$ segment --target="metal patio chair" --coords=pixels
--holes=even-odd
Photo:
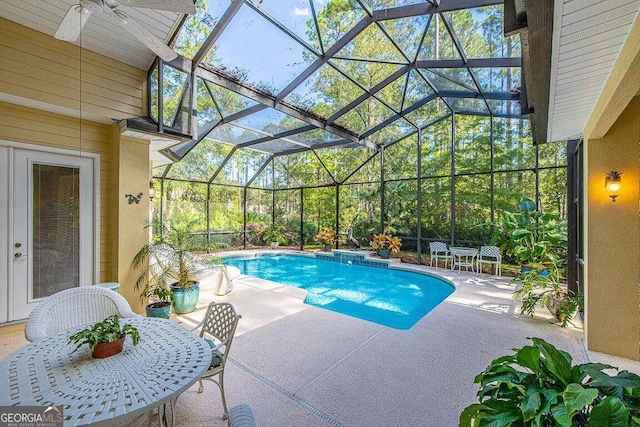
[[[488,264],[492,266],[495,265],[496,267],[496,275],[501,277],[501,262],[502,258],[499,247],[495,246],[481,246],[477,259],[477,269],[478,275],[482,270],[482,264]]]
[[[82,286],[68,289],[58,292],[46,298],[33,309],[28,318],[25,327],[25,336],[28,341],[34,341],[67,329],[82,325],[93,324],[115,314],[125,318],[140,317],[138,314],[134,313],[126,299],[115,291],[98,286]]]
[[[429,242],[430,250],[430,267],[435,259],[436,269],[438,268],[438,259],[443,258],[445,261],[445,270],[447,267],[447,261],[453,262],[453,258],[452,255],[447,247],[446,243],[442,242]]]
[[[224,390],[224,372],[230,348],[234,337],[238,322],[241,317],[236,311],[232,304],[228,303],[219,303],[211,302],[203,319],[193,330],[201,329],[199,335],[207,341],[211,348],[212,354],[212,361],[208,370],[204,373],[199,382],[199,388],[198,393],[203,393],[203,380],[210,380],[216,384],[220,390],[224,413],[223,412],[223,420],[229,417]]]

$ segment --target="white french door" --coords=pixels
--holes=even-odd
[[[12,321],[26,318],[39,301],[61,290],[95,283],[97,251],[95,245],[97,224],[94,203],[95,173],[95,158],[0,146],[0,170],[3,163],[7,164],[6,189],[0,188],[0,198],[7,200],[6,223],[0,215],[0,223],[7,224],[5,237],[0,231],[0,244],[5,246],[0,252],[5,258],[7,281],[5,286],[0,286],[0,293],[5,292],[7,305],[0,310],[0,322]]]

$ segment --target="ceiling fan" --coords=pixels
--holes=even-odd
[[[54,36],[57,39],[73,42],[79,38],[81,31],[91,14],[102,12],[109,14],[116,24],[120,25],[151,50],[165,61],[170,61],[176,58],[177,54],[169,47],[120,8],[124,5],[137,8],[144,8],[162,10],[188,14],[197,13],[193,0],[79,0],[78,4],[72,5],[61,22]]]

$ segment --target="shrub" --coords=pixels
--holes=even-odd
[[[514,350],[515,354],[501,357],[493,361],[473,382],[480,384],[478,394],[479,402],[466,407],[460,417],[459,427],[494,426],[550,427],[555,426],[568,427],[599,426],[640,426],[640,377],[625,370],[619,371],[610,365],[595,363],[572,365],[572,356],[539,338],[532,338],[533,345]],[[608,375],[607,370],[615,371],[615,375]]]
[[[402,243],[401,239],[397,237],[393,237],[386,229],[383,233],[379,234],[374,234],[373,239],[371,243],[372,248],[379,253],[380,251],[385,250],[389,250],[391,254],[395,255],[399,253]]]
[[[315,240],[319,243],[325,245],[332,244],[336,241],[337,237],[336,233],[335,232],[332,228],[325,228],[319,233],[315,236]]]

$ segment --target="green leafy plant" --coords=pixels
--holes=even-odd
[[[621,371],[609,365],[596,363],[572,365],[572,356],[539,338],[532,338],[533,345],[514,350],[515,354],[501,357],[493,361],[484,372],[476,376],[474,382],[480,385],[478,393],[479,403],[475,403],[464,409],[459,420],[459,427],[506,426],[539,427],[571,427],[594,426],[623,427],[640,425],[640,377],[625,370]],[[604,371],[611,371],[612,375]]]
[[[140,272],[135,285],[136,289],[141,291],[141,297],[157,296],[166,301],[166,289],[169,284],[181,289],[190,289],[195,285],[195,281],[200,279],[216,267],[224,268],[224,264],[220,258],[210,254],[197,254],[192,251],[216,250],[218,248],[211,244],[203,243],[201,238],[193,233],[194,223],[186,223],[169,228],[161,224],[154,224],[154,230],[162,229],[160,236],[154,236],[151,242],[143,246],[135,256],[132,263],[134,268],[138,268]]]
[[[566,286],[561,283],[560,270],[554,264],[549,264],[545,266],[531,269],[520,273],[513,281],[521,284],[520,288],[514,293],[514,299],[522,303],[520,310],[522,314],[533,316],[537,306],[546,306],[554,317],[559,321],[562,327],[567,327],[575,313],[582,305],[583,294],[574,292],[566,289]]]
[[[519,265],[539,266],[551,263],[558,265],[564,261],[564,254],[567,242],[567,224],[565,220],[558,220],[559,214],[544,214],[537,209],[535,202],[529,199],[523,199],[518,204],[519,211],[515,213],[509,212],[503,212],[502,224],[496,225],[491,240],[490,244],[500,246],[504,254],[511,258]]]
[[[266,227],[261,233],[261,237],[266,244],[276,243],[280,245],[285,245],[289,243],[284,233],[286,228],[276,225]]]
[[[95,349],[96,345],[102,343],[106,343],[115,341],[128,335],[131,337],[133,345],[137,345],[140,339],[137,327],[127,324],[121,327],[119,323],[119,315],[113,315],[104,320],[84,329],[69,337],[69,343],[78,343],[73,352],[77,351],[83,344],[88,344],[92,352]]]
[[[315,236],[315,240],[319,243],[325,245],[333,244],[336,240],[337,236],[334,229],[330,228],[325,228],[319,233]]]
[[[145,287],[144,291],[141,294],[141,300],[149,300],[148,308],[158,308],[165,307],[171,304],[173,298],[173,294],[171,290],[166,283],[157,282],[152,285]]]

